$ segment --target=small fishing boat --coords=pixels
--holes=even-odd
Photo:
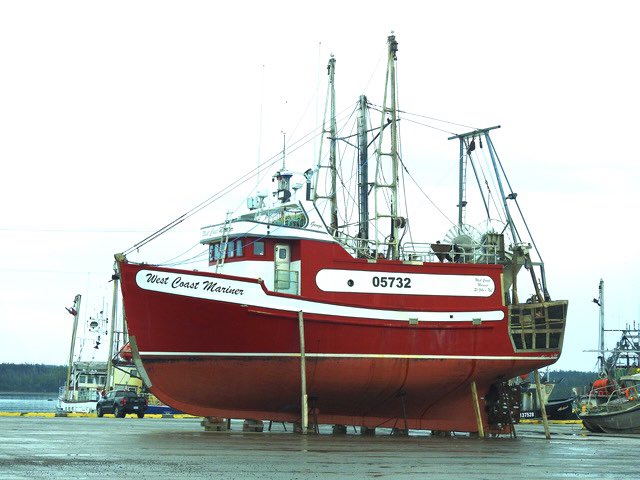
[[[543,402],[548,420],[577,420],[578,416],[575,403],[576,398],[572,397],[561,399],[549,400],[556,385],[557,384],[547,381],[542,384],[542,392]],[[533,419],[537,420],[542,419],[542,414],[536,390],[535,384],[528,382],[521,384],[522,392],[521,406],[519,414],[520,419]]]
[[[638,395],[640,388],[640,373],[621,377],[618,383],[618,387],[609,393],[604,402],[594,405],[589,405],[584,412],[579,415],[586,429],[593,432],[616,433],[627,433],[640,434],[640,401]]]
[[[601,279],[599,286],[599,297],[593,301],[599,306],[600,314],[599,350],[600,378],[594,382],[588,397],[584,403],[580,417],[586,429],[593,432],[606,433],[629,433],[636,434],[640,433],[640,402],[638,395],[640,388],[640,329],[634,324],[620,330],[621,335],[610,355],[606,356],[605,344],[604,305],[604,281]]]

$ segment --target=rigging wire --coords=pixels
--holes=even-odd
[[[237,188],[255,176],[260,167],[258,166],[231,183],[218,192],[164,226],[123,252],[125,256],[149,243],[203,209]],[[281,152],[264,163],[266,169],[276,163],[281,159]]]
[[[170,267],[180,265],[184,265],[197,262],[200,262],[202,258],[205,258],[208,254],[208,249],[204,249],[204,250],[196,254],[189,258],[183,260],[179,262],[161,264],[161,265]]]
[[[513,198],[519,213],[521,219],[524,224],[526,231],[541,262],[544,263],[541,255],[534,240],[528,225],[516,197],[514,195]],[[496,157],[496,161],[501,171],[510,192],[513,193],[513,190],[508,179],[504,170],[503,166],[490,138],[488,138],[488,143],[490,143],[490,148],[492,148]],[[518,232],[516,231],[517,235],[520,236]]]
[[[268,168],[279,162],[282,158],[283,152],[281,151],[276,154],[267,160],[246,173],[216,193],[164,226],[134,245],[121,253],[125,256],[149,243],[200,211],[223,197],[244,184],[255,176],[261,168]],[[289,153],[293,153],[311,141],[317,134],[318,127],[317,127],[290,145]]]
[[[164,261],[158,263],[158,265],[170,265],[173,261],[175,265],[180,263],[175,261],[195,248],[202,245],[198,242],[190,247],[185,251],[171,258]]]
[[[400,114],[405,112],[398,108],[396,108],[397,112],[397,119],[398,123],[397,130],[397,143],[399,150],[397,153],[399,162],[402,166],[402,156],[403,158],[400,122]],[[406,183],[404,180],[404,173],[401,168],[399,174],[403,179],[401,183],[403,192],[402,196],[404,200],[404,214],[405,218],[410,219],[408,201],[406,191]],[[407,220],[407,225],[398,241],[398,245],[400,245],[403,238],[408,232],[410,241],[413,242],[411,226]],[[398,70],[396,66],[396,87],[398,91],[396,97],[396,107],[399,107],[400,103],[399,95],[400,89],[398,85]],[[400,179],[393,179],[397,182]]]
[[[433,117],[421,114],[414,113],[398,109],[397,108],[397,112],[426,119],[457,126],[467,129],[476,130],[480,127],[475,127],[446,120],[440,119]],[[429,125],[420,123],[415,120],[410,120],[405,118],[405,120],[432,128],[442,130],[436,127],[432,127]],[[371,105],[379,109],[383,107],[373,104]],[[450,132],[443,130],[442,131],[446,133],[451,133],[457,135],[453,132]]]
[[[414,178],[411,174],[402,160],[399,156],[400,163],[407,174],[417,187],[424,196],[445,219],[453,225],[455,224],[431,199],[422,188],[418,182]]]
[[[495,209],[500,221],[506,224],[508,219],[503,218],[503,213],[504,207],[498,205],[497,201],[499,197],[493,194],[485,173],[483,168],[482,170],[483,176],[487,190],[488,195],[488,199]],[[490,160],[487,156],[483,150],[482,154],[482,158],[487,170],[491,172],[492,168]],[[489,179],[490,179],[493,187],[493,191],[498,192],[500,191],[496,183],[495,175],[489,175]],[[487,148],[491,148],[488,145]]]
[[[471,165],[477,183],[480,196],[483,202],[488,220],[491,217],[489,207],[490,202],[492,198],[491,192],[482,164],[480,163],[479,156],[475,148],[472,149],[468,141],[468,138],[463,140],[463,145],[465,149],[469,164]],[[484,194],[481,181],[478,172],[478,167],[487,187],[487,196]],[[476,162],[473,158],[474,152],[475,152]],[[500,214],[499,210],[496,207],[496,211]],[[483,159],[485,157],[483,152]]]

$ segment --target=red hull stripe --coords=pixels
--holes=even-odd
[[[505,318],[502,310],[456,312],[452,311],[440,312],[411,310],[407,311],[372,309],[319,302],[266,293],[261,284],[250,281],[235,280],[211,275],[197,275],[175,272],[143,270],[136,273],[136,283],[141,289],[163,293],[248,306],[257,306],[281,311],[296,312],[302,311],[311,314],[328,315],[335,317],[364,318],[391,321],[403,321],[416,320],[422,322],[468,322],[475,319],[482,321],[499,321]]]
[[[316,358],[375,358],[398,359],[413,359],[422,360],[443,359],[466,360],[493,360],[497,361],[512,360],[525,361],[540,360],[545,361],[558,359],[558,354],[547,356],[492,356],[470,355],[414,355],[392,354],[364,354],[346,353],[342,354],[334,353],[305,353],[305,357]],[[140,357],[281,357],[300,357],[301,353],[255,352],[171,352],[149,351],[144,351],[140,352]]]

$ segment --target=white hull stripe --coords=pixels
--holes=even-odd
[[[493,356],[471,355],[416,355],[394,354],[374,354],[336,353],[305,353],[305,357],[310,358],[334,358],[357,359],[403,359],[426,360],[440,359],[461,360],[492,360],[496,361],[511,360],[521,361],[534,360],[538,361],[543,360],[556,360],[559,355],[529,357],[517,356]],[[297,358],[301,357],[301,353],[248,352],[158,352],[151,351],[147,352],[140,352],[140,357],[242,357],[283,358]]]
[[[478,311],[451,311],[445,312],[423,311],[403,311],[352,307],[294,298],[267,295],[259,284],[255,283],[207,276],[162,271],[140,270],[136,275],[136,283],[141,289],[169,294],[242,305],[259,307],[296,313],[301,311],[305,313],[327,315],[335,317],[360,318],[394,321],[444,322],[499,321],[504,319],[504,312],[500,310]]]
[[[479,297],[489,297],[495,292],[495,285],[491,277],[484,275],[460,275],[373,271],[330,269],[322,269],[316,275],[316,286],[326,292],[359,293],[383,295],[428,296]]]

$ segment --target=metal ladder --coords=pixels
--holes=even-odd
[[[216,265],[215,270],[217,274],[219,270],[224,264],[227,254],[230,226],[231,220],[231,216],[233,212],[229,211],[226,214],[225,222],[222,231],[222,235],[219,254]]]

